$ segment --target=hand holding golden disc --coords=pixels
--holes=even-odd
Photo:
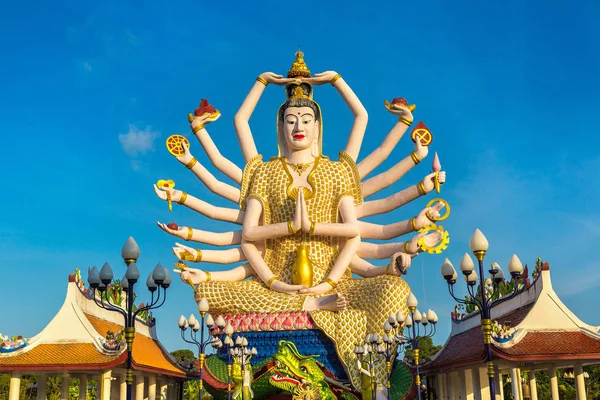
[[[444,204],[444,208],[446,209],[446,213],[437,217],[433,217],[429,215],[426,216],[431,220],[436,221],[440,221],[444,220],[448,218],[450,214],[450,208],[449,204],[446,200],[439,198],[435,198],[437,199],[433,199],[427,203],[426,207],[432,207],[436,202],[440,202]]]
[[[418,240],[418,245],[422,252],[426,252],[430,254],[439,254],[446,250],[450,241],[448,231],[444,230],[443,226],[434,224],[431,224],[420,229],[418,233],[427,233]],[[434,235],[426,234],[430,232],[438,232],[439,239],[438,243],[434,245],[428,242],[429,237]]]
[[[190,143],[187,138],[179,134],[175,134],[168,137],[166,141],[166,147],[170,154],[176,157],[180,157],[184,155],[184,150],[181,144],[184,143],[189,150],[190,146]]]

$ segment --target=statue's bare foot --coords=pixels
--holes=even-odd
[[[304,310],[308,311],[317,310],[341,311],[347,308],[347,303],[345,297],[341,295],[336,293],[317,298],[307,298],[304,306]]]

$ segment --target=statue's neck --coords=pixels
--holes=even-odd
[[[314,162],[315,158],[311,152],[311,147],[303,150],[295,150],[288,153],[285,158],[287,162],[294,164],[302,164]]]

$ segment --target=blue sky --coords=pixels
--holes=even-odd
[[[176,206],[172,212],[153,194],[152,183],[159,179],[174,179],[181,189],[215,204],[230,205],[211,193],[166,151],[163,141],[172,133],[191,135],[186,118],[202,98],[208,98],[224,115],[209,131],[225,156],[243,165],[231,120],[257,75],[267,70],[285,74],[299,44],[313,73],[331,69],[341,73],[369,110],[370,120],[362,152],[363,158],[380,143],[396,119],[384,110],[382,100],[402,96],[417,104],[416,118],[424,120],[435,135],[431,150],[438,152],[449,179],[441,194],[452,205],[452,215],[444,224],[451,234],[451,246],[442,256],[418,256],[406,279],[425,308],[434,308],[441,317],[436,342],[444,343],[450,327],[448,313],[454,308],[438,270],[445,256],[457,265],[475,228],[480,228],[491,242],[487,259],[505,266],[513,252],[530,265],[539,256],[550,262],[555,289],[569,307],[588,323],[600,325],[600,316],[592,306],[600,302],[600,272],[596,249],[600,236],[600,214],[596,206],[600,193],[597,111],[600,105],[599,2],[510,2],[441,1],[393,2],[370,7],[361,2],[327,3],[304,1],[297,9],[280,2],[218,4],[199,2],[45,2],[5,5],[0,16],[0,106],[1,166],[7,178],[0,201],[0,297],[3,307],[0,332],[33,336],[47,324],[63,302],[68,273],[109,261],[119,277],[125,271],[120,259],[120,247],[131,234],[143,250],[138,264],[145,276],[159,261],[168,267],[176,260],[169,249],[175,240],[155,227],[156,220],[218,231],[231,229]],[[314,93],[324,112],[325,152],[333,156],[344,147],[352,117],[333,88],[326,85]],[[166,305],[156,312],[159,336],[169,350],[183,348],[176,325],[179,316],[196,310],[189,288],[178,281],[172,287]],[[250,123],[261,153],[275,154],[274,125],[276,108],[283,100],[283,90],[269,85]],[[431,156],[379,197],[412,185],[429,172]],[[409,154],[413,143],[405,137],[379,171]],[[393,220],[409,219],[427,203],[422,199],[394,213]],[[210,164],[194,140],[191,151],[206,165]]]

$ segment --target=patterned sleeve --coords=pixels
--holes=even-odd
[[[353,159],[349,155],[344,152],[339,152],[339,162],[347,177],[348,187],[346,187],[344,195],[349,195],[353,197],[355,205],[359,205],[363,203],[362,186],[359,172],[357,167]]]
[[[262,163],[262,155],[259,154],[249,160],[244,168],[243,172],[241,188],[240,193],[239,205],[241,210],[245,210],[246,206],[246,200],[252,179],[253,176],[256,170]]]

